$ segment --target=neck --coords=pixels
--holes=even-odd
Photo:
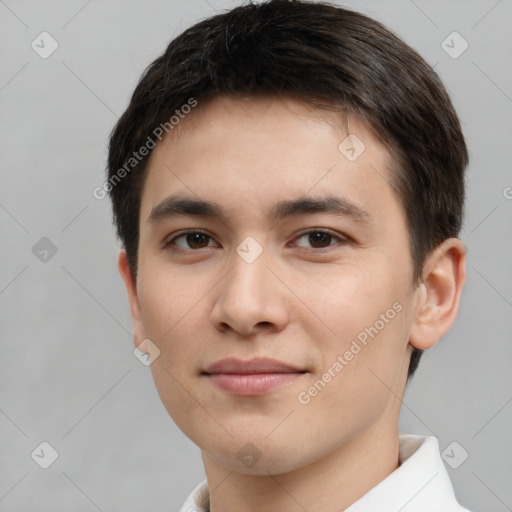
[[[338,512],[347,508],[383,480],[399,466],[399,449],[398,428],[385,428],[381,425],[374,425],[369,429],[359,434],[326,456],[320,458],[309,464],[284,474],[248,475],[234,472],[220,465],[210,456],[203,452],[203,457],[210,493],[210,512],[259,512],[263,509],[267,512],[294,512],[306,510],[310,512]]]

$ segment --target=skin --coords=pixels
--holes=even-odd
[[[159,395],[174,422],[201,450],[210,491],[211,512],[268,511],[340,511],[351,505],[398,467],[398,421],[412,347],[429,349],[448,331],[456,317],[465,277],[465,247],[459,239],[447,239],[426,259],[420,284],[412,285],[413,271],[405,213],[390,183],[391,157],[363,123],[352,117],[343,125],[334,113],[320,112],[301,102],[290,99],[252,98],[244,101],[218,97],[197,107],[152,153],[141,203],[138,277],[134,283],[124,249],[119,254],[119,270],[127,288],[136,347],[149,338],[162,353],[150,366]],[[272,357],[307,371],[285,386],[261,396],[235,396],[218,389],[201,372],[211,363],[227,357]],[[368,212],[370,222],[324,212],[293,216],[279,221],[264,214],[278,200],[329,195],[340,195]],[[180,215],[153,223],[147,221],[153,208],[167,197],[176,194],[217,202],[229,212],[226,221],[202,216]],[[318,380],[349,349],[353,340],[397,302],[403,307],[306,405],[296,398]],[[364,152],[352,162],[338,149],[348,130],[366,144]],[[253,237],[264,250],[254,262],[248,264],[235,250],[247,236]],[[250,468],[236,454],[250,441],[262,458]],[[303,233],[311,227],[330,231],[334,237],[319,240]],[[202,229],[208,236],[198,239],[178,236],[188,229]],[[161,244],[174,239],[175,244],[163,249]]]

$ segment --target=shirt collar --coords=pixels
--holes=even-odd
[[[439,446],[437,438],[401,434],[400,439],[400,465],[397,469],[345,511],[348,512],[469,512],[458,504],[447,472],[439,452]]]
[[[449,477],[440,455],[438,442],[435,437],[426,437],[414,435],[401,434],[399,440],[399,452],[400,466],[381,482],[348,508],[346,512],[470,512],[457,503]],[[209,500],[207,481],[205,480],[194,489],[179,512],[208,512]]]

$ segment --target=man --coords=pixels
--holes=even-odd
[[[207,479],[193,490],[181,511],[376,511],[464,511],[456,500],[435,439],[398,433],[401,398],[424,350],[435,345],[454,323],[465,278],[465,247],[457,237],[462,222],[467,151],[460,125],[447,93],[432,69],[409,47],[380,24],[360,14],[328,4],[275,0],[239,7],[196,24],[172,41],[164,54],[148,67],[110,138],[108,189],[112,203],[121,249],[118,268],[126,285],[134,328],[134,344],[150,358],[153,376],[160,398],[175,423],[201,450]]]

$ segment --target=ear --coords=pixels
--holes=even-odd
[[[127,254],[125,249],[121,249],[118,259],[118,266],[119,272],[125,284],[127,292],[131,316],[134,329],[134,344],[142,352],[147,352],[146,347],[143,343],[147,338],[144,326],[141,318],[139,300],[138,298],[136,284],[133,279],[128,262]]]
[[[466,278],[465,262],[466,258],[466,249],[462,241],[457,238],[451,238],[446,240],[435,249],[427,259],[423,269],[422,281],[419,286],[416,306],[415,317],[411,330],[409,342],[413,347],[423,350],[430,348],[435,345],[446,332],[450,329],[456,318],[459,308],[461,294]]]

